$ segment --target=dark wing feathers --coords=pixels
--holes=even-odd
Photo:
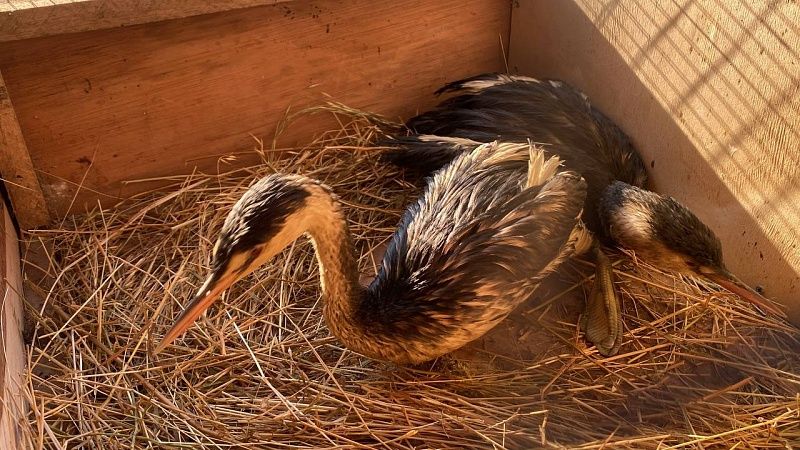
[[[585,95],[567,84],[557,80],[544,80],[499,74],[483,74],[448,84],[437,92],[458,94],[447,99],[434,109],[410,119],[406,124],[411,133],[464,138],[480,142],[496,140],[524,142],[529,141],[555,146],[549,152],[559,154],[564,161],[566,168],[576,171],[585,177],[591,189],[602,189],[611,180],[616,179],[638,186],[643,186],[646,180],[646,171],[643,163],[624,132],[601,112],[592,106]],[[421,167],[418,161],[394,155],[385,157],[401,165],[408,160]],[[396,153],[419,143],[398,141]],[[600,177],[587,176],[585,172],[603,170],[608,175]],[[443,160],[442,154],[454,154],[453,149],[437,152],[427,152]],[[441,161],[437,161],[433,166],[441,165]],[[602,186],[593,185],[604,181]]]
[[[635,186],[643,186],[646,180],[644,164],[625,133],[601,112],[591,106],[585,95],[563,82],[497,74],[484,74],[447,84],[439,93],[455,93],[432,110],[416,116],[407,122],[408,130],[419,135],[383,141],[385,146],[395,147],[384,154],[383,159],[399,166],[408,168],[418,175],[426,176],[445,165],[457,155],[473,148],[461,142],[490,142],[498,139],[507,142],[532,142],[541,144],[546,153],[559,156],[566,169],[575,171],[584,177],[588,185],[588,194],[583,218],[588,228],[603,235],[596,209],[603,191],[613,180],[620,180]]]
[[[435,273],[458,273],[461,282],[466,276],[473,281],[472,290],[480,290],[491,284],[511,289],[513,285],[532,286],[545,275],[541,272],[552,261],[556,259],[575,225],[582,208],[582,200],[585,193],[585,183],[574,173],[565,172],[555,176],[542,188],[528,188],[518,194],[506,203],[489,211],[459,231],[450,239],[442,252],[436,254],[423,266],[428,278],[435,278]]]
[[[509,165],[482,166],[481,162],[462,156],[436,176],[418,203],[409,209],[388,250],[378,275],[365,298],[372,303],[362,305],[359,316],[373,327],[380,327],[384,333],[428,333],[437,339],[459,331],[453,328],[470,320],[486,324],[501,319],[523,299],[521,295],[530,291],[559,256],[580,214],[586,189],[585,182],[573,173],[561,173],[549,180],[544,186],[522,189],[525,171]],[[472,170],[475,176],[463,176],[464,170]],[[458,316],[458,321],[446,320]],[[427,318],[425,326],[418,325]]]
[[[414,135],[410,136],[386,137],[377,139],[376,146],[391,148],[380,155],[381,160],[396,166],[402,167],[417,176],[422,177],[427,176],[440,169],[464,152],[473,150],[482,143],[473,140],[453,137],[427,136]]]

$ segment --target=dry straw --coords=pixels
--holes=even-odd
[[[365,277],[374,273],[381,247],[390,237],[403,209],[420,190],[397,172],[379,162],[371,140],[392,123],[333,104],[310,112],[331,111],[340,124],[305,148],[278,152],[259,148],[262,165],[216,176],[199,174],[162,179],[167,188],[135,196],[112,208],[69,218],[59,227],[28,234],[29,246],[47,249],[41,267],[48,275],[40,283],[28,283],[29,298],[42,297],[44,306],[29,308],[37,323],[29,355],[30,370],[26,392],[30,403],[28,447],[56,449],[177,448],[633,448],[789,448],[800,441],[798,330],[775,318],[766,317],[733,296],[646,267],[630,256],[620,255],[616,267],[625,308],[625,342],[618,356],[605,359],[584,344],[575,325],[591,265],[572,261],[526,305],[484,339],[424,367],[403,368],[366,359],[343,348],[326,330],[321,315],[317,267],[310,244],[302,240],[232,290],[178,341],[154,358],[151,349],[203,280],[215,236],[229,208],[255,179],[273,171],[301,173],[327,182],[345,202]],[[30,268],[36,261],[32,249],[26,259]]]

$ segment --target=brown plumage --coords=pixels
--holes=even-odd
[[[505,142],[532,142],[541,145],[546,154],[558,156],[563,162],[566,169],[577,172],[586,179],[588,187],[583,219],[591,231],[602,235],[597,209],[604,189],[616,180],[643,188],[648,177],[645,166],[626,134],[600,111],[593,107],[585,95],[567,84],[556,80],[538,80],[533,78],[498,74],[485,74],[450,83],[438,90],[437,94],[455,94],[432,110],[409,119],[405,125],[413,134],[409,136],[397,136],[379,143],[398,149],[384,153],[383,157],[393,163],[413,171],[420,175],[428,175],[444,166],[462,151],[472,149],[481,143],[497,140]]]
[[[427,175],[447,165],[452,158],[485,142],[497,139],[506,142],[540,142],[547,155],[556,155],[563,160],[566,168],[575,171],[585,178],[588,186],[582,221],[597,239],[592,254],[596,263],[596,280],[589,295],[583,323],[587,338],[595,344],[599,352],[605,355],[615,355],[621,345],[623,332],[619,301],[613,286],[612,271],[599,247],[599,242],[611,243],[601,224],[598,207],[606,187],[617,179],[636,186],[643,186],[647,178],[645,167],[626,134],[601,112],[592,106],[584,94],[563,82],[497,74],[484,74],[451,83],[440,89],[436,94],[451,93],[455,94],[433,109],[410,119],[406,125],[413,134],[409,136],[396,136],[379,143],[394,148],[383,155],[388,161],[422,175]]]
[[[352,241],[339,202],[326,186],[305,177],[275,174],[257,182],[230,212],[214,250],[212,271],[200,291],[157,347],[157,352],[181,334],[225,289],[254,270],[304,233],[310,234],[316,250],[325,300],[324,315],[332,332],[350,349],[371,357],[402,363],[417,363],[445,354],[484,334],[531,294],[541,280],[586,241],[581,215],[589,228],[601,237],[631,249],[666,268],[711,279],[764,308],[773,309],[723,267],[720,243],[709,229],[677,201],[640,189],[646,178],[644,166],[624,133],[591,105],[583,94],[560,82],[501,75],[483,75],[448,85],[443,89],[462,92],[436,109],[409,121],[409,127],[418,132],[445,135],[397,137],[387,143],[397,148],[385,155],[393,162],[432,176],[423,197],[408,209],[388,248],[378,275],[366,289],[359,285]],[[621,317],[610,264],[598,245],[594,246],[598,274],[587,306],[586,334],[602,354],[616,354],[621,342]],[[569,171],[556,173],[556,159],[544,160],[555,154]],[[534,150],[529,141],[543,142],[544,151]],[[506,142],[480,143],[500,138]]]
[[[573,251],[575,228],[583,206],[586,189],[584,180],[573,172],[557,172],[558,159],[545,160],[543,152],[527,144],[490,143],[461,154],[433,177],[420,199],[408,209],[389,246],[377,276],[366,289],[359,284],[354,250],[347,224],[336,196],[321,183],[301,176],[274,174],[259,181],[237,202],[225,222],[213,254],[212,271],[196,297],[157,347],[157,352],[181,334],[227,287],[256,269],[305,232],[312,238],[319,262],[326,322],[335,336],[350,349],[370,357],[401,363],[420,363],[456,349],[490,330],[531,294],[542,279]]]
[[[771,313],[786,318],[782,310],[741,281],[727,269],[724,263],[722,245],[715,233],[687,208],[671,197],[664,196],[617,181],[605,189],[598,209],[603,228],[612,241],[623,247],[634,250],[637,255],[659,267],[689,276],[712,281],[753,304]]]
[[[564,161],[565,168],[577,172],[586,179],[588,186],[583,221],[605,244],[619,245],[631,249],[651,263],[683,274],[711,280],[772,313],[783,315],[781,311],[735,277],[724,266],[720,242],[713,232],[685,207],[674,200],[642,189],[647,178],[644,164],[626,134],[601,112],[592,106],[584,94],[563,82],[499,74],[484,74],[448,84],[436,92],[456,94],[432,110],[416,116],[406,123],[411,135],[385,139],[381,144],[392,147],[383,157],[418,174],[427,175],[444,166],[454,157],[489,140],[540,143],[547,155],[555,155]],[[620,345],[621,331],[618,300],[614,292],[612,274],[608,261],[598,248],[593,252],[597,267],[596,278],[587,309],[587,338],[596,344],[602,354],[615,354]]]

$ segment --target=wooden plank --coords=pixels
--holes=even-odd
[[[6,237],[5,217],[6,213],[5,201],[0,198],[0,285],[5,296],[7,272]],[[0,339],[0,371],[0,400],[4,400],[5,396],[6,376],[6,351],[3,343],[5,315],[0,308]],[[4,405],[5,401],[0,401],[0,443],[4,444],[8,444],[8,433],[2,430],[5,430],[6,415]]]
[[[193,16],[256,6],[284,3],[293,0],[124,0],[44,0],[40,1],[0,0],[0,42],[69,33],[111,28]]]
[[[0,448],[14,450],[25,448],[23,440],[26,435],[23,429],[27,424],[23,390],[25,363],[25,349],[22,339],[22,323],[23,313],[22,300],[19,294],[22,290],[22,281],[17,237],[9,213],[0,199],[0,288],[2,288],[3,298],[0,307]]]
[[[444,82],[479,72],[505,69],[499,36],[507,36],[511,5],[505,0],[450,0],[434,2],[415,0],[324,0],[263,7],[165,22],[9,43],[0,48],[0,63],[49,206],[57,217],[100,201],[108,205],[150,184],[123,185],[123,180],[187,173],[195,169],[216,172],[219,157],[244,152],[254,156],[252,134],[269,140],[287,108],[321,103],[324,92],[349,105],[403,118],[436,102],[431,93]],[[296,125],[280,141],[283,146],[307,142],[313,133],[332,127],[321,119]],[[233,164],[254,163],[253,157],[241,156]]]
[[[0,176],[5,185],[13,204],[17,209],[17,218],[20,225],[24,230],[49,222],[49,216],[44,197],[29,154],[10,98],[1,71],[0,73],[0,156]]]
[[[510,62],[521,73],[562,78],[584,89],[594,102],[630,133],[649,165],[654,189],[672,195],[693,209],[722,239],[728,268],[752,285],[764,286],[766,294],[785,303],[794,322],[800,324],[800,185],[800,104],[795,100],[800,90],[800,7],[797,3],[741,0],[705,0],[690,2],[576,0],[564,2],[527,0],[513,11]]]

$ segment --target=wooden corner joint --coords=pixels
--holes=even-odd
[[[0,176],[9,194],[16,218],[23,229],[28,229],[48,223],[50,219],[50,215],[44,195],[36,173],[6,85],[1,72],[0,75]]]

